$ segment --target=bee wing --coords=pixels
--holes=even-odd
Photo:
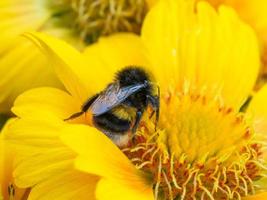
[[[132,94],[145,87],[145,84],[138,84],[130,86],[124,87],[125,88],[120,88],[119,84],[115,83],[108,86],[106,90],[98,96],[98,97],[93,103],[90,108],[90,109],[94,116],[98,116],[105,113],[121,103],[128,97]]]

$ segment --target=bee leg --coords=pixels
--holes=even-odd
[[[158,119],[159,121],[160,108],[160,104],[159,97],[152,96],[148,95],[147,97],[147,101],[152,105],[153,111],[151,115],[150,116],[151,119],[156,112],[156,119],[155,126],[155,130],[157,129]]]
[[[82,111],[85,112],[89,109],[93,102],[98,98],[99,94],[97,94],[91,97],[91,98],[86,101],[82,107]]]
[[[151,114],[150,113],[149,119],[150,119],[154,116],[155,112],[154,108]]]
[[[76,118],[80,116],[84,113],[82,110],[81,112],[75,113],[69,117],[63,120],[66,121]]]
[[[96,94],[87,101],[85,103],[82,107],[81,110],[83,111],[76,113],[75,113],[66,119],[63,120],[66,121],[76,118],[80,116],[88,110],[92,103],[96,100],[99,95],[97,94]]]
[[[132,129],[132,130],[133,135],[136,131],[138,127],[141,120],[141,118],[144,112],[144,109],[139,109],[138,111],[137,109],[136,116],[136,117],[134,125]]]

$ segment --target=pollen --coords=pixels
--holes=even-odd
[[[73,30],[74,34],[77,34],[86,44],[94,42],[101,36],[110,35],[111,33],[122,32],[133,32],[139,34],[140,32],[143,20],[148,10],[146,0],[78,0],[64,0],[60,1],[53,1],[49,2],[47,6],[49,10],[53,13],[51,19],[54,26],[59,26]]]
[[[154,194],[156,200],[172,200],[176,199],[185,200],[194,200],[198,199],[203,200],[216,200],[237,199],[254,193],[256,189],[255,182],[266,175],[266,170],[265,163],[261,160],[263,144],[255,141],[254,137],[255,133],[246,116],[230,107],[224,105],[219,95],[210,95],[204,92],[199,93],[194,90],[179,92],[170,92],[161,96],[161,109],[160,120],[156,132],[154,124],[151,119],[145,117],[135,137],[128,146],[122,149],[125,154],[137,168],[149,174],[152,178]]]

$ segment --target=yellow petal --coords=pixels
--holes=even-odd
[[[259,194],[250,196],[248,197],[242,198],[242,200],[266,200],[267,198],[267,192],[266,192]]]
[[[50,114],[44,113],[40,113],[44,118],[41,120],[35,117],[34,115],[31,119],[30,117],[23,119],[17,119],[10,124],[5,135],[5,140],[11,143],[16,145],[20,152],[25,155],[30,155],[37,152],[40,152],[54,148],[62,147],[62,143],[58,140],[58,136],[60,128],[64,125],[61,120],[54,116]]]
[[[253,125],[256,135],[256,139],[262,143],[266,143],[267,141],[267,109],[266,105],[267,95],[267,85],[266,85],[259,91],[258,91],[252,99],[247,110],[248,116],[250,115],[253,121]],[[261,189],[262,188],[267,189],[267,178],[265,177],[257,181],[257,185],[259,185]],[[266,162],[267,162],[267,153],[266,148],[263,153],[263,157]]]
[[[74,48],[63,41],[42,33],[32,33],[34,32],[25,34],[25,36],[33,41],[43,52],[51,60],[54,67],[59,78],[62,82],[68,91],[82,104],[88,97],[90,93],[90,89],[88,88],[93,88],[93,86],[89,80],[88,75],[91,74],[91,70],[87,66],[81,54]]]
[[[267,96],[267,85],[265,85],[260,91],[256,93],[256,94],[253,98],[250,103],[247,111],[253,118],[254,128],[257,134],[262,134],[265,138],[267,142],[267,108],[266,104]]]
[[[62,144],[58,137],[62,123],[58,118],[49,117],[49,115],[46,115],[44,120],[27,118],[14,120],[9,126],[4,137],[5,141],[8,142],[16,153],[16,158],[14,161],[16,167],[13,173],[16,185],[23,188],[31,187],[43,181],[51,178],[63,172],[73,168],[73,164],[75,156],[74,152],[71,151]]]
[[[139,185],[143,185],[145,188],[146,182],[142,173],[136,169],[128,159],[113,142],[102,133],[95,128],[83,125],[70,125],[65,127],[62,131],[61,137],[62,141],[76,152],[79,154],[76,160],[76,167],[80,170],[118,181],[124,183],[129,184],[133,186]]]
[[[36,30],[42,26],[50,16],[50,14],[44,5],[41,5],[34,0],[9,0],[7,1],[1,1],[0,6],[0,31],[1,29],[0,38],[0,53],[7,50],[8,45],[13,43],[15,38],[19,35],[26,31],[32,30]],[[26,50],[24,53],[28,53]]]
[[[266,44],[267,40],[267,18],[266,14],[267,6],[267,1],[263,0],[252,0],[254,1],[248,0],[224,0],[220,1],[214,0],[208,0],[210,3],[217,7],[221,5],[222,4],[233,7],[243,20],[250,24],[257,32],[259,35],[261,40]]]
[[[14,182],[14,179],[12,175],[14,167],[14,161],[16,154],[14,150],[11,145],[9,145],[5,140],[4,142],[4,137],[10,124],[14,121],[14,119],[10,119],[10,121],[9,119],[2,130],[1,129],[0,136],[0,200],[2,195],[4,200],[9,199],[8,188],[13,188],[10,190],[15,190],[14,197],[13,195],[14,200],[24,200],[23,195],[24,197],[25,190],[17,187]]]
[[[46,148],[41,149],[40,145],[38,149],[32,149],[31,155],[27,155],[24,159],[25,154],[21,157],[17,156],[16,167],[13,174],[14,176],[16,185],[23,188],[31,187],[43,181],[54,177],[61,173],[73,168],[73,162],[75,154],[68,149],[69,148],[51,146],[50,149]]]
[[[26,118],[30,116],[38,118],[42,118],[45,117],[40,114],[45,112],[55,116],[61,119],[65,119],[74,113],[80,111],[80,106],[76,100],[66,92],[55,88],[44,87],[40,88],[32,89],[20,95],[16,100],[12,109],[13,112],[18,116],[22,118]]]
[[[145,68],[148,66],[148,63],[145,55],[143,42],[139,36],[133,34],[127,33],[119,33],[108,37],[104,37],[100,38],[98,42],[94,44],[89,46],[84,50],[83,54],[85,58],[88,65],[93,67],[93,71],[92,75],[88,79],[93,83],[95,87],[97,92],[101,91],[105,86],[113,80],[116,72],[120,69],[127,66],[141,66]]]
[[[221,7],[218,13],[209,5],[204,2],[198,4],[195,11],[191,1],[183,1],[167,0],[161,1],[153,7],[146,18],[142,30],[142,37],[149,52],[149,57],[153,67],[152,69],[163,91],[167,88],[179,86],[184,86],[184,80],[197,87],[205,87],[209,90],[215,89],[221,93],[226,105],[238,108],[242,104],[249,94],[254,85],[259,68],[259,50],[256,36],[250,27],[243,23],[231,9],[225,7]]]
[[[47,85],[45,86],[62,87],[52,67],[50,67],[48,63],[46,58],[40,53],[39,49],[35,47],[32,43],[21,37],[19,40],[16,40],[16,45],[9,46],[10,50],[5,51],[1,56],[0,63],[0,70],[3,75],[0,81],[0,112],[5,112],[9,111],[16,97],[24,91],[30,88],[32,88]]]
[[[0,188],[1,186],[0,195],[1,198],[1,194],[6,200],[8,197],[7,189],[10,183],[11,181],[12,183],[12,169],[13,157],[12,153],[7,151],[5,148],[6,145],[5,144],[3,138],[3,134],[4,130],[3,129],[0,135]]]
[[[142,187],[138,186],[134,187],[128,187],[124,185],[120,184],[115,180],[105,179],[101,179],[97,185],[96,196],[98,200],[111,200],[109,199],[123,200],[127,199],[128,200],[154,200],[152,189],[147,187]]]
[[[95,193],[96,185],[99,179],[98,177],[80,172],[72,170],[68,171],[64,171],[60,172],[53,177],[50,178],[39,184],[32,189],[30,195],[28,199],[31,200],[50,200],[54,199],[61,200],[74,200],[72,199],[87,200],[85,199],[95,200]]]
[[[161,87],[163,87],[166,82],[167,78],[169,78],[168,81],[173,82],[173,77],[178,75],[177,57],[173,55],[175,53],[177,45],[178,29],[177,31],[178,23],[178,12],[176,3],[168,1],[161,1],[153,7],[145,19],[144,24],[142,30],[142,38],[145,44],[148,49],[149,57],[153,65],[154,69],[152,69],[157,81],[159,81]]]
[[[63,142],[74,150],[79,156],[76,163],[77,168],[90,173],[96,174],[100,176],[111,177],[124,176],[126,177],[132,173],[137,173],[134,167],[128,159],[111,140],[107,138],[104,134],[100,132],[95,128],[83,125],[70,125],[65,127],[62,131],[61,138]]]

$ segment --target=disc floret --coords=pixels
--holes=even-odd
[[[262,149],[262,145],[253,140],[255,134],[248,122],[245,115],[234,111],[234,109],[225,106],[216,98],[212,99],[204,95],[190,93],[186,94],[181,93],[178,95],[170,95],[162,101],[161,119],[156,133],[150,120],[144,120],[135,139],[130,145],[122,150],[137,168],[151,175],[153,184],[155,199],[180,199],[184,200],[199,199],[223,200],[224,199],[239,199],[255,192],[255,181],[261,178],[263,174],[266,174],[265,163],[261,162]]]
[[[133,32],[139,34],[140,32],[143,20],[148,10],[147,4],[145,0],[124,0],[120,1],[114,0],[62,0],[60,1],[52,1],[47,4],[48,9],[53,13],[50,22],[54,25],[67,28],[73,30],[74,33],[79,35],[80,38],[86,43],[90,43],[94,42],[101,36],[108,35],[112,33],[119,32]]]

